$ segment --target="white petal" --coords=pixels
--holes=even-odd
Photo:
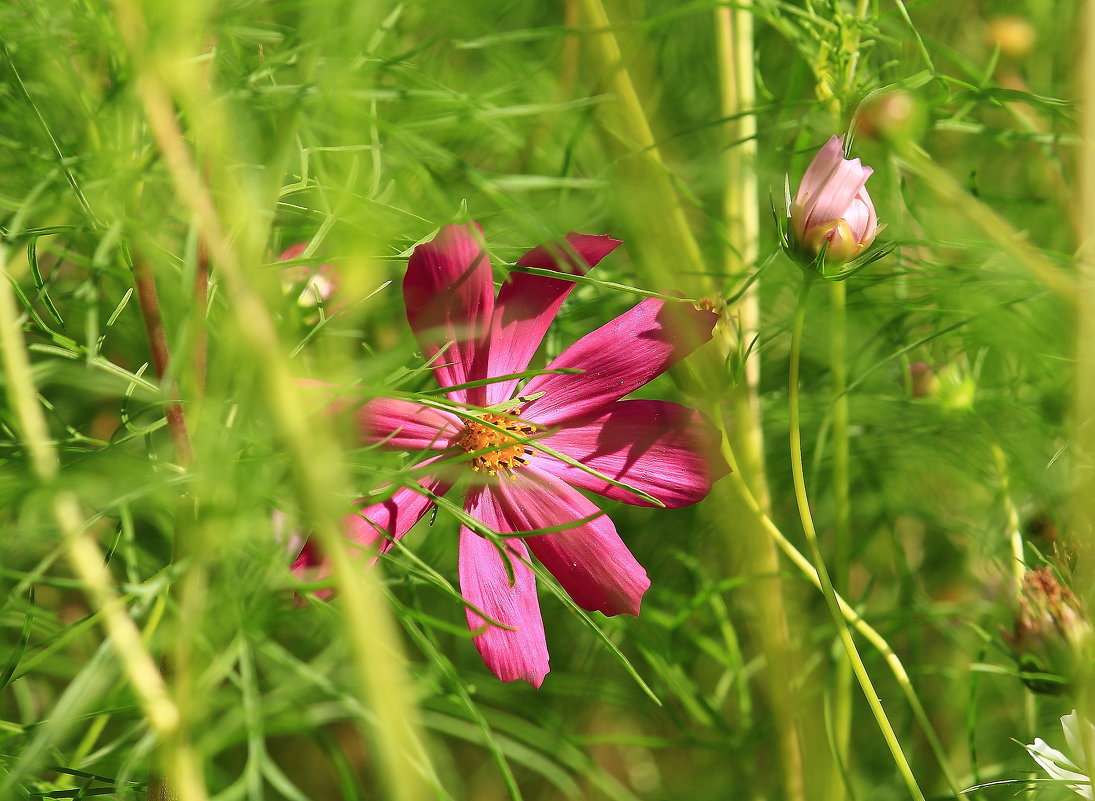
[[[1070,714],[1062,717],[1061,721],[1069,751],[1073,756],[1080,770],[1085,770],[1089,767],[1086,757],[1087,751],[1085,747],[1084,734],[1081,730],[1082,718],[1081,719],[1074,709]],[[1095,726],[1087,722],[1086,746],[1095,750]]]
[[[1087,799],[1093,799],[1089,777],[1085,774],[1078,772],[1079,768],[1068,759],[1063,753],[1052,748],[1043,740],[1037,738],[1034,743],[1025,746],[1032,757],[1051,779],[1068,782],[1079,782],[1075,784],[1068,784],[1069,789]]]

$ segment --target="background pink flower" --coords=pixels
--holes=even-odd
[[[859,159],[843,159],[843,137],[832,136],[813,159],[803,176],[791,208],[791,225],[793,238],[801,251],[811,258],[826,247],[826,261],[833,264],[845,262],[862,252],[872,243],[880,230],[874,206],[865,186],[874,169],[862,165]]]
[[[324,263],[317,266],[302,264],[294,265],[282,268],[281,273],[282,284],[286,292],[296,293],[298,305],[308,308],[316,306],[319,301],[326,302],[330,300],[338,288],[339,278],[337,270],[333,265]],[[300,258],[309,244],[303,242],[292,245],[279,255],[278,261],[290,261]]]
[[[575,368],[581,373],[537,375],[516,395],[519,378],[506,378],[480,386],[460,388],[460,384],[525,372],[573,281],[513,272],[495,297],[492,272],[477,226],[449,226],[412,253],[403,286],[408,320],[437,379],[453,403],[492,408],[458,413],[396,398],[371,400],[358,412],[362,439],[388,448],[429,454],[416,468],[433,467],[416,487],[400,487],[385,501],[369,505],[346,521],[353,538],[384,553],[434,506],[429,495],[444,496],[458,481],[465,489],[464,510],[502,536],[573,524],[561,532],[506,538],[504,547],[463,525],[459,534],[459,580],[476,646],[488,667],[503,681],[522,679],[538,687],[549,669],[545,635],[529,558],[530,551],[581,607],[609,614],[637,614],[650,579],[619,537],[613,523],[579,489],[638,505],[656,504],[601,477],[625,483],[673,508],[695,503],[707,495],[712,480],[727,469],[701,449],[716,436],[697,411],[666,401],[621,399],[665,371],[708,339],[717,315],[684,304],[649,298],[572,345],[549,364],[547,369]],[[620,244],[609,237],[571,233],[563,244],[529,250],[517,264],[581,275]],[[551,455],[560,452],[603,475],[594,475]]]

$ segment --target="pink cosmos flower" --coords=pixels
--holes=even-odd
[[[495,296],[492,272],[477,226],[451,225],[412,253],[403,286],[408,319],[434,375],[460,413],[399,399],[372,399],[357,414],[363,440],[391,449],[429,454],[416,468],[427,468],[417,487],[400,487],[385,501],[366,506],[345,521],[354,540],[383,554],[435,505],[428,495],[443,496],[460,483],[467,513],[504,537],[505,551],[465,525],[459,533],[459,580],[473,641],[489,669],[504,681],[521,679],[538,688],[549,669],[545,634],[529,559],[530,551],[581,607],[606,613],[637,615],[649,578],[619,537],[612,522],[579,489],[637,505],[654,505],[644,498],[551,455],[559,452],[610,478],[649,494],[669,508],[701,501],[726,466],[700,450],[716,436],[698,412],[669,401],[620,399],[655,378],[709,339],[717,315],[683,304],[650,298],[576,342],[548,364],[547,370],[575,369],[581,372],[537,374],[518,393],[519,378],[506,377],[526,370],[558,309],[574,285],[573,281],[513,272]],[[563,246],[532,249],[517,264],[581,276],[621,243],[608,237],[571,233]],[[305,551],[294,566],[299,572],[315,566],[318,553]],[[570,525],[553,533],[507,536]],[[460,386],[486,379],[499,379],[481,386]]]
[[[793,238],[801,251],[811,258],[817,255],[826,244],[826,261],[831,264],[843,263],[867,249],[880,231],[874,206],[864,184],[873,173],[873,168],[862,166],[859,159],[843,159],[843,137],[832,136],[814,158],[803,176],[797,193],[791,206],[791,225]]]
[[[316,267],[302,264],[282,268],[281,273],[282,284],[286,293],[297,292],[297,305],[308,308],[315,307],[319,301],[328,302],[338,288],[338,277],[336,268],[330,264],[322,264]],[[308,243],[296,243],[285,250],[278,256],[278,261],[290,261],[300,258],[306,249]]]

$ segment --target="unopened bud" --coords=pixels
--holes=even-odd
[[[1013,631],[1004,635],[1022,671],[1028,674],[1042,674],[1024,678],[1024,682],[1033,691],[1045,693],[1060,693],[1070,683],[1078,663],[1091,646],[1092,629],[1079,600],[1069,589],[1061,584],[1050,567],[1042,567],[1025,573],[1015,614]]]
[[[993,47],[999,47],[1000,53],[1005,57],[1015,60],[1022,59],[1030,53],[1036,43],[1037,35],[1034,27],[1028,19],[1017,15],[1004,15],[993,19],[988,24],[986,30],[986,42]]]
[[[862,165],[859,159],[843,159],[843,139],[833,136],[822,148],[812,161],[803,176],[790,210],[791,235],[797,252],[805,260],[812,260],[824,251],[826,264],[839,265],[855,257],[868,248],[881,228],[878,224],[874,206],[865,185],[873,170]]]
[[[937,396],[940,390],[940,382],[934,371],[928,363],[923,361],[917,361],[908,366],[908,380],[910,393],[913,398],[922,399]]]
[[[903,90],[895,90],[884,94],[865,104],[860,111],[857,121],[857,131],[864,136],[890,142],[919,139],[924,129],[925,110],[912,94]]]

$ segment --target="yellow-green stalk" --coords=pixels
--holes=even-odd
[[[847,389],[847,309],[846,284],[841,281],[830,282],[829,333],[829,360],[832,396],[831,429],[832,491],[833,495],[832,548],[834,587],[838,594],[847,594],[851,559],[850,537],[851,517],[849,443],[849,403]],[[833,801],[848,797],[850,788],[845,786],[846,777],[851,775],[852,667],[847,654],[837,657],[833,678],[833,689],[831,713],[834,751],[839,767],[830,778],[828,797]],[[853,93],[860,54],[858,28],[854,26],[843,47],[847,62],[843,89],[847,96]],[[865,20],[868,10],[868,0],[858,0],[855,12],[856,22]]]
[[[615,102],[601,105],[599,120],[616,158],[621,211],[629,225],[628,237],[647,284],[664,288],[684,273],[701,274],[706,272],[701,252],[690,227],[677,189],[663,160],[630,73],[624,64],[613,26],[601,0],[576,0],[582,21],[589,31],[587,54]],[[790,636],[779,573],[778,553],[735,489],[717,487],[710,508],[719,512],[710,519],[739,562],[742,572],[761,577],[755,597],[757,608],[754,633],[770,666],[765,690],[776,718],[785,796],[793,801],[804,798],[801,755],[793,699],[789,694]],[[739,112],[751,110],[753,85],[751,11],[745,8],[736,11],[716,10],[719,35],[719,71],[724,93],[724,110],[731,106]],[[732,232],[730,245],[739,250],[733,272],[741,275],[754,266],[757,237],[754,147],[732,148],[726,195],[727,221]],[[755,385],[759,364],[755,361],[746,367],[755,382],[732,389],[727,403],[734,417],[736,437],[725,445],[741,452],[741,464],[749,482],[766,507],[768,494],[763,461],[763,445]],[[714,334],[720,352],[710,360],[718,365],[741,344],[725,319]],[[730,312],[756,329],[756,300],[750,299]],[[740,131],[734,139],[752,139],[753,117],[745,114]],[[660,223],[656,232],[644,223],[655,210]],[[704,291],[720,296],[724,288],[709,281]],[[724,12],[732,14],[734,32],[727,32]],[[676,265],[671,277],[657,266]],[[738,516],[727,509],[727,504],[744,512]],[[709,409],[713,416],[722,416],[721,410]],[[727,520],[734,520],[733,530],[727,529]]]
[[[266,239],[265,216],[254,212],[268,199],[255,197],[226,173],[212,171],[204,177],[177,122],[176,103],[186,111],[187,119],[200,129],[211,165],[227,161],[228,126],[205,81],[181,57],[177,63],[164,63],[163,52],[201,51],[200,37],[158,48],[141,35],[146,30],[140,5],[133,0],[115,0],[115,7],[134,66],[138,97],[163,161],[181,201],[194,220],[202,242],[230,298],[237,336],[256,364],[275,431],[290,457],[301,505],[323,551],[330,561],[363,700],[375,717],[365,732],[373,743],[386,797],[399,801],[422,801],[435,797],[438,783],[425,748],[416,703],[407,678],[409,672],[393,618],[380,586],[380,574],[352,558],[338,522],[342,487],[349,486],[327,421],[310,416],[291,375],[272,318],[257,288],[260,283],[243,266],[260,263],[259,253]],[[206,183],[230,188],[218,209]],[[224,220],[238,224],[230,238]],[[183,800],[181,778],[173,775]],[[196,10],[187,6],[186,14],[196,16]]]
[[[1078,273],[1075,287],[1076,321],[1075,405],[1073,421],[1075,436],[1073,463],[1076,467],[1072,503],[1072,525],[1082,553],[1074,580],[1074,586],[1084,588],[1086,609],[1095,608],[1095,470],[1092,466],[1095,461],[1095,241],[1091,238],[1095,227],[1095,74],[1095,4],[1085,3],[1081,38],[1082,58],[1076,80],[1079,84],[1081,120],[1076,230],[1079,243]],[[1077,707],[1088,721],[1095,719],[1095,675],[1088,664],[1088,674],[1079,677]],[[1092,765],[1092,754],[1088,752],[1086,764]]]
[[[840,608],[839,597],[835,591],[824,562],[806,493],[802,456],[799,393],[799,372],[801,357],[801,347],[810,286],[815,278],[811,272],[804,272],[803,284],[793,320],[788,392],[790,427],[790,445],[792,474],[796,498],[804,533],[823,593],[846,654],[901,776],[913,798],[921,801],[925,799],[851,636],[849,628]]]
[[[726,138],[735,144],[726,150],[723,207],[725,231],[724,266],[731,285],[745,283],[756,266],[759,247],[759,205],[757,173],[757,129],[755,113],[754,4],[749,0],[732,6],[720,6],[715,9],[717,60],[720,82],[720,112],[727,122]],[[795,712],[800,708],[789,666],[793,664],[791,639],[777,548],[756,519],[742,515],[744,526],[740,551],[745,557],[743,568],[759,578],[756,599],[758,615],[754,635],[758,636],[770,666],[768,694],[775,715],[786,799],[805,799],[806,770],[801,728]],[[744,480],[766,514],[770,509],[758,391],[761,367],[760,349],[750,347],[760,327],[759,282],[755,280],[730,309],[715,334],[719,359],[735,352],[741,354],[739,381],[728,389],[726,401],[734,420],[733,434],[727,433],[727,444],[734,451]],[[733,501],[738,508],[746,504],[740,496]]]

